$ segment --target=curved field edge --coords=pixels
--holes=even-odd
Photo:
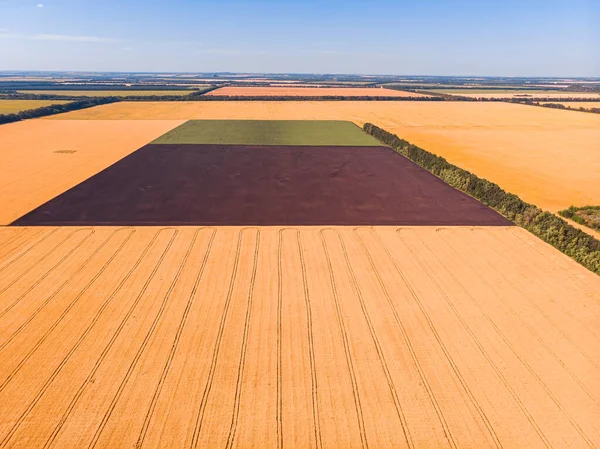
[[[561,218],[534,205],[527,203],[514,194],[505,191],[497,185],[448,162],[443,158],[418,147],[379,127],[370,123],[365,123],[363,129],[368,133],[396,151],[432,173],[453,187],[470,195],[498,212],[507,218],[570,257],[596,274],[600,274],[600,241],[583,231],[572,226]]]

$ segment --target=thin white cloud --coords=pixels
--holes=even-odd
[[[119,42],[119,39],[103,37],[93,36],[64,35],[58,34],[39,34],[28,37],[34,40],[57,41],[82,42],[105,43],[110,43]]]
[[[120,39],[113,38],[94,36],[71,35],[55,34],[39,34],[29,35],[10,33],[0,33],[0,39],[17,39],[26,40],[49,41],[76,42],[99,43],[113,43],[120,42]]]
[[[44,5],[40,3],[41,4],[37,4],[37,8],[43,8],[44,6]]]

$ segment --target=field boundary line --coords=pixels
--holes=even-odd
[[[334,231],[334,228],[324,228],[319,231],[321,242],[325,253],[328,269],[329,278],[334,300],[335,307],[343,343],[348,371],[350,375],[357,417],[361,439],[361,444],[363,448],[368,448],[368,443],[364,421],[364,418],[358,388],[357,378],[351,355],[347,333],[344,322],[335,281],[331,259],[325,236],[325,231]]]
[[[378,241],[380,246],[384,246],[376,231],[368,227],[357,227],[353,229],[362,244],[373,271],[377,278],[379,284],[393,313],[395,321],[401,332],[405,343],[410,353],[411,357],[435,411],[450,446],[457,449],[458,447],[433,391],[431,386],[419,361],[412,343],[404,325],[394,304],[387,288],[378,270],[377,270],[372,257],[364,241],[358,232],[359,229],[368,229]]]
[[[158,270],[179,231],[173,228],[163,228],[157,231],[134,265],[116,287],[97,313],[92,321],[86,329],[68,355],[69,358],[88,335],[92,328],[100,318],[101,314],[131,276],[140,264],[147,253],[156,241],[161,233],[168,230],[174,232],[163,251],[152,271],[121,322],[111,338],[96,361],[91,371],[83,382],[44,445],[44,449],[50,447],[58,435],[85,389],[93,377],[127,321],[142,297],[151,281]],[[66,358],[61,367],[67,362]]]

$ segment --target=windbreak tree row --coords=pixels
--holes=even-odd
[[[450,163],[444,158],[431,153],[408,142],[389,132],[370,123],[366,123],[363,127],[365,131],[396,151],[437,176],[453,187],[468,194],[501,214],[516,224],[524,228],[578,262],[595,273],[600,274],[600,241],[580,230],[572,226],[559,217],[524,201],[516,195],[505,191],[496,184],[479,177]]]

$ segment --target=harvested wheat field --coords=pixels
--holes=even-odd
[[[590,92],[568,92],[553,90],[544,91],[540,90],[514,89],[515,90],[473,89],[435,89],[428,92],[460,96],[474,98],[492,98],[515,99],[546,99],[550,98],[559,100],[568,98],[589,99],[600,99],[600,93]]]
[[[600,337],[598,330],[600,279],[523,230],[515,227],[471,228],[398,227],[176,228],[4,228],[0,228],[0,441],[1,447],[96,448],[167,447],[358,447],[589,448],[600,446]]]
[[[564,111],[530,106],[502,103],[436,102],[318,102],[232,102],[203,102],[117,103],[59,115],[52,120],[71,119],[104,119],[109,120],[136,119],[277,119],[350,120],[360,125],[368,121],[430,151],[445,157],[451,162],[484,178],[497,183],[505,189],[540,207],[555,212],[573,205],[600,204],[600,152],[597,147],[600,140],[600,115]]]
[[[30,120],[0,126],[0,224],[8,224],[29,211],[69,189],[168,131],[182,124],[182,120],[136,121],[80,121],[76,120],[64,121]]]
[[[409,92],[390,89],[376,88],[353,87],[343,88],[319,87],[224,87],[209,92],[205,95],[210,96],[288,96],[312,97],[333,96],[358,97],[372,96],[393,97],[422,97],[426,95]]]

